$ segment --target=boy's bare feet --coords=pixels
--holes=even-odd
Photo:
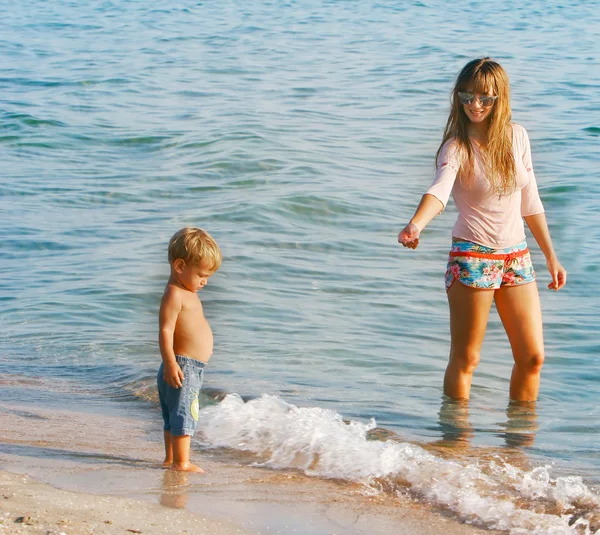
[[[168,461],[166,460],[162,463],[162,467],[165,468],[171,468],[172,464],[173,464],[172,461]]]
[[[171,470],[191,472],[199,473],[203,473],[206,471],[201,468],[189,462],[182,463],[173,463],[170,467]]]

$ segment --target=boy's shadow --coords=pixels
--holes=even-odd
[[[188,482],[188,473],[181,471],[167,469],[164,472],[162,483],[162,490],[160,498],[160,504],[170,508],[182,509],[186,506],[188,499],[187,491],[189,487]]]

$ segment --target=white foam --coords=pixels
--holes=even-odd
[[[200,427],[209,445],[253,452],[258,455],[261,464],[275,468],[297,468],[309,475],[364,483],[366,489],[372,492],[384,483],[386,487],[401,490],[407,487],[417,496],[439,506],[452,510],[465,521],[509,531],[512,535],[531,534],[536,535],[591,534],[588,521],[578,517],[577,511],[600,511],[600,500],[579,477],[551,477],[549,467],[539,467],[527,472],[501,461],[485,464],[471,461],[449,460],[436,456],[416,445],[394,441],[369,441],[366,434],[377,425],[373,419],[368,423],[353,421],[346,423],[338,412],[320,408],[300,408],[287,403],[275,396],[266,395],[245,403],[237,394],[227,395],[220,404],[202,409],[200,416]]]

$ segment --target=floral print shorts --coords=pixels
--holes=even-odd
[[[504,286],[513,286],[535,282],[535,275],[526,241],[520,243],[512,247],[501,249],[495,249],[457,238],[453,238],[445,278],[447,292],[456,279],[468,287],[486,289],[497,289]]]

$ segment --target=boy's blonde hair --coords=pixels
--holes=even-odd
[[[216,271],[220,266],[222,262],[222,254],[219,247],[214,239],[203,229],[191,227],[187,227],[180,230],[173,235],[169,242],[168,253],[169,263],[172,265],[176,259],[183,259],[186,264],[201,265],[212,272]]]

